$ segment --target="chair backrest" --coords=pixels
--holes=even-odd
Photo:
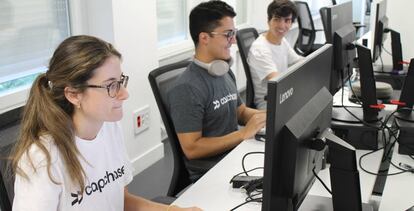
[[[311,13],[308,5],[307,2],[297,1],[295,1],[296,7],[297,8],[298,20],[299,31],[298,38],[295,44],[295,48],[296,52],[302,55],[306,55],[310,53],[316,37],[316,32],[313,21]]]
[[[250,48],[253,42],[257,39],[258,35],[257,29],[253,28],[246,28],[238,31],[236,36],[238,47],[242,61],[243,66],[246,77],[246,106],[250,107],[251,108],[256,108],[254,101],[254,88],[249,65],[247,61]]]
[[[0,114],[0,178],[0,210],[5,211],[9,211],[12,209],[12,205],[14,196],[14,182],[15,178],[8,165],[9,165],[11,161],[10,157],[10,153],[16,142],[20,128],[21,114],[23,111],[24,107],[19,107],[19,108]]]
[[[183,61],[179,62],[160,67],[150,72],[148,78],[158,106],[168,137],[169,142],[171,146],[174,160],[173,174],[167,195],[170,196],[175,196],[182,190],[191,184],[189,173],[185,165],[184,159],[184,155],[175,130],[171,116],[169,113],[168,104],[168,92],[174,85],[177,77],[181,75],[181,73],[185,71],[186,67],[190,64],[190,61]]]
[[[8,168],[8,164],[10,163],[9,156],[11,150],[14,144],[10,144],[0,148],[0,169],[1,173],[0,178],[0,209],[3,211],[10,211],[11,209],[14,196],[14,177],[10,171],[10,168]]]
[[[327,21],[327,7],[322,7],[322,9],[321,7],[319,11],[320,13],[321,21],[323,25],[325,37],[327,38],[331,36],[333,36],[328,33],[327,26],[328,28]]]

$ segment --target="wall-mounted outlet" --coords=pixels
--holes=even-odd
[[[133,112],[133,116],[134,130],[136,135],[149,128],[150,124],[150,110],[149,105],[146,105],[138,109]]]

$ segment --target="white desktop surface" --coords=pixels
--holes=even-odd
[[[259,151],[263,152],[265,143],[254,140],[246,140],[240,144],[201,178],[181,195],[173,204],[185,207],[188,206],[197,206],[201,208],[205,211],[212,211],[229,210],[244,202],[247,195],[241,190],[237,189],[233,189],[229,183],[230,179],[236,174],[242,171],[241,161],[243,156],[248,152]],[[362,202],[368,203],[371,196],[376,177],[360,171],[360,175]],[[382,155],[382,150],[365,157],[363,163],[365,168],[374,172],[378,172],[379,167]],[[262,166],[264,162],[264,154],[249,155],[245,161],[245,166],[246,170]],[[313,195],[324,196],[331,196],[316,179],[309,193]],[[250,211],[255,210],[261,210],[261,203],[249,203],[237,209],[239,211],[246,210]],[[330,187],[329,169],[324,169],[318,174],[326,184]],[[250,173],[250,175],[263,175],[263,171],[260,170]],[[357,150],[357,157],[369,151],[361,150]]]
[[[214,211],[229,210],[234,207],[243,202],[246,197],[246,194],[240,190],[232,188],[229,182],[234,175],[242,171],[242,167],[241,163],[243,155],[248,152],[259,151],[264,152],[265,143],[254,140],[246,140],[240,144],[234,149],[216,165],[180,196],[174,203],[175,204],[183,207],[188,206],[197,206],[201,208],[205,211]],[[264,154],[257,154],[248,156],[245,162],[245,166],[247,170],[257,167],[263,167],[264,158]],[[240,210],[260,210],[261,205],[252,203],[241,207]],[[262,169],[252,173],[249,175],[263,175]]]
[[[401,174],[387,177],[380,204],[379,211],[402,211],[406,210],[414,205],[414,174],[409,172]],[[414,160],[406,155],[402,155],[398,153],[398,144],[395,144],[394,151],[392,157],[392,162],[397,165],[401,162],[409,165],[414,167]],[[394,173],[401,171],[390,164],[389,173]]]

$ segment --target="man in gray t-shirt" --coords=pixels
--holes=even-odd
[[[169,93],[168,99],[170,112],[177,135],[186,158],[186,162],[193,181],[197,180],[205,172],[215,164],[230,150],[246,139],[251,137],[265,125],[265,112],[249,108],[242,103],[238,94],[234,77],[225,61],[230,60],[230,46],[235,43],[235,29],[233,19],[236,15],[232,7],[221,1],[208,1],[200,4],[193,9],[190,14],[190,33],[195,44],[195,53],[194,60],[177,81],[176,85]],[[238,123],[247,125],[241,129],[237,130]]]

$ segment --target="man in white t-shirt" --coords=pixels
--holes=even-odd
[[[248,57],[248,61],[250,68],[253,84],[255,96],[255,104],[258,109],[266,109],[266,104],[265,97],[267,94],[267,81],[276,77],[287,70],[289,66],[299,61],[302,57],[296,54],[296,53],[284,37],[290,29],[297,15],[295,4],[289,0],[275,0],[270,3],[267,10],[268,16],[268,24],[269,28],[267,32],[259,36],[253,43],[250,49]]]

